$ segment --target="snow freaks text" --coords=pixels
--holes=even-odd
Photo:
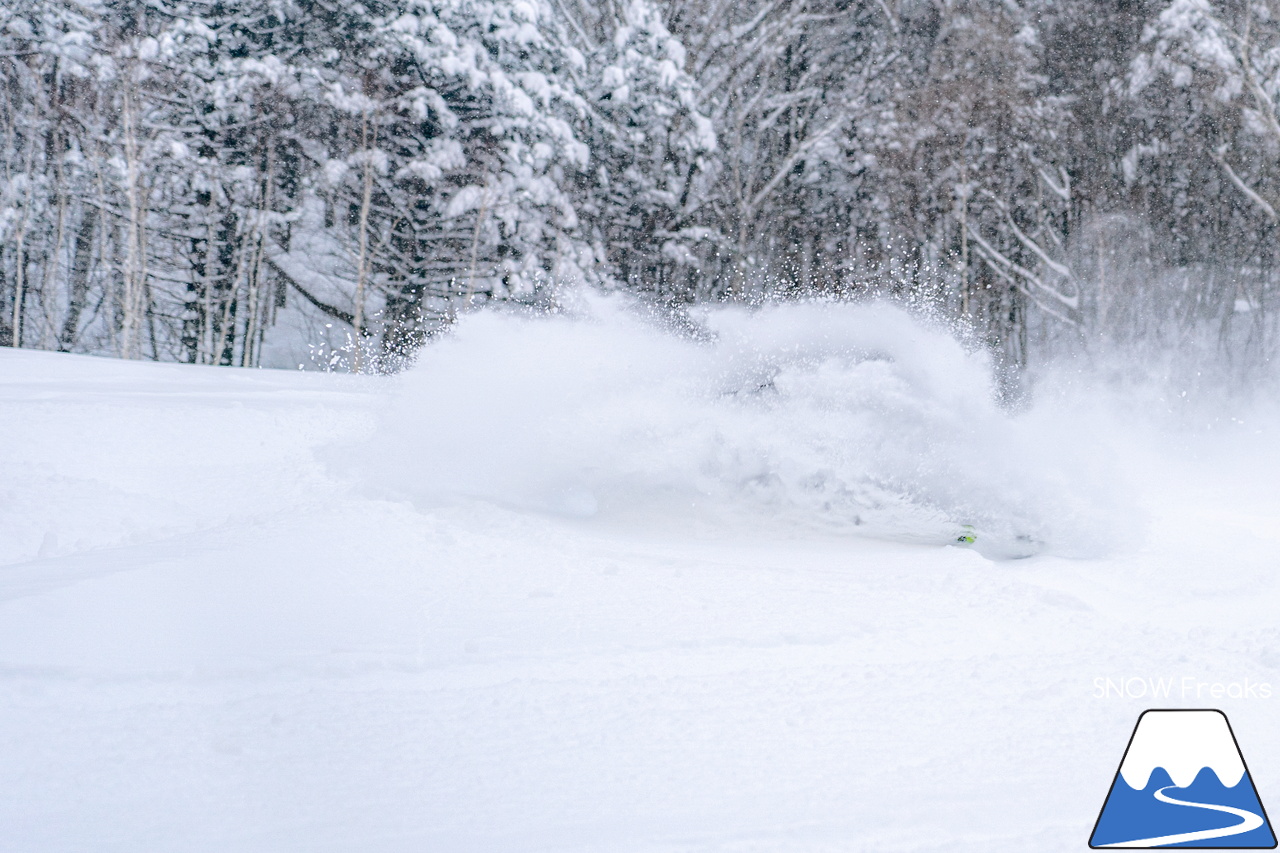
[[[1113,698],[1128,699],[1167,699],[1174,698],[1186,700],[1227,699],[1270,699],[1273,695],[1272,684],[1246,679],[1228,682],[1206,681],[1193,676],[1169,677],[1135,677],[1113,678],[1098,677],[1093,679],[1092,697],[1099,699]]]

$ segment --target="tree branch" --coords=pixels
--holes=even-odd
[[[1273,223],[1280,219],[1275,208],[1244,182],[1227,162],[1221,148],[1211,153],[1212,157],[1221,167],[1235,186],[1248,198],[1261,208]]]
[[[310,303],[327,315],[342,322],[355,327],[355,318],[353,314],[321,301],[298,283],[273,257],[267,256],[266,263],[291,286]],[[363,323],[359,333],[363,335],[367,333],[367,328]]]

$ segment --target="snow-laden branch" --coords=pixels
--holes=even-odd
[[[1026,270],[1011,262],[987,243],[976,237],[975,242],[977,253],[987,265],[999,278],[1031,299],[1045,312],[1069,325],[1078,325],[1077,321],[1040,298],[1038,294],[1004,268],[1001,264],[1011,264],[1019,273],[1027,274]]]
[[[782,163],[777,166],[771,179],[750,199],[749,209],[754,210],[766,199],[789,174],[798,161],[847,122],[851,116],[842,111],[839,115],[799,145]]]
[[[354,327],[356,319],[353,313],[345,311],[321,300],[300,284],[294,276],[284,266],[277,257],[269,254],[263,260],[287,283],[309,302],[323,313],[331,317]],[[367,333],[367,329],[362,329],[361,334]]]
[[[1016,224],[1011,217],[1007,217],[1008,223],[1016,236],[1021,243],[1039,257],[1042,262],[1054,272],[1066,280],[1074,283],[1075,277],[1069,267],[1050,258],[1037,243],[1025,234]],[[1038,285],[1067,307],[1073,310],[1079,310],[1080,298],[1077,285],[1077,293],[1073,296],[1067,296],[1056,289],[1038,280]]]
[[[1014,273],[1034,288],[1034,292],[1027,290],[1026,286],[1018,285],[1036,299],[1037,303],[1056,316],[1074,325],[1078,322],[1054,310],[1039,298],[1039,293],[1051,297],[1064,308],[1071,312],[1078,312],[1080,308],[1080,299],[1079,294],[1069,297],[1044,282],[1042,278],[1009,258],[985,240],[972,225],[966,224],[966,230],[981,255],[990,267],[1006,275],[1006,281],[1009,273]],[[1044,259],[1043,253],[1036,246],[1037,255]]]
[[[1274,207],[1251,188],[1239,176],[1225,159],[1223,150],[1219,149],[1212,152],[1213,159],[1219,164],[1230,180],[1243,194],[1257,205],[1268,217],[1272,222],[1276,222],[1280,217]]]
[[[1055,183],[1052,177],[1042,168],[1037,169],[1039,175],[1046,185],[1059,197],[1065,202],[1070,203],[1071,199],[1071,189],[1070,176],[1065,169],[1060,167],[1061,184]]]

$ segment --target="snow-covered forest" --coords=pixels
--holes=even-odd
[[[1077,853],[1105,826],[1118,845],[1272,842],[1280,788],[1280,361],[1280,0],[0,0],[0,853]],[[1125,749],[1147,708],[1221,710],[1239,751]],[[1195,746],[1200,736],[1172,730],[1142,742]],[[1147,782],[1116,770],[1129,754]]]
[[[1276,0],[478,0],[151,0],[15,0],[0,10],[0,342],[22,347],[210,364],[393,369],[462,312],[496,301],[556,306],[569,288],[626,289],[667,308],[714,300],[756,302],[807,295],[889,295],[952,319],[1015,368],[1046,352],[1148,341],[1216,348],[1245,367],[1266,361],[1276,344],[1280,9]]]

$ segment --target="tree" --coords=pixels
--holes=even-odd
[[[574,85],[582,92],[585,111],[578,123],[579,133],[589,146],[591,160],[577,182],[574,200],[589,237],[608,274],[633,291],[651,294],[661,300],[685,301],[697,294],[706,256],[719,235],[701,224],[700,207],[705,201],[707,167],[717,143],[710,121],[698,110],[696,81],[685,71],[686,53],[683,44],[667,29],[655,7],[647,0],[630,0],[624,3],[576,4],[567,11],[568,30],[584,61],[574,74]]]
[[[893,17],[883,3],[816,0],[746,3],[721,0],[708,4],[680,4],[672,14],[671,29],[689,46],[690,71],[701,83],[700,107],[719,137],[718,156],[710,166],[700,225],[721,238],[714,258],[706,262],[702,296],[725,295],[736,298],[813,288],[835,264],[823,252],[823,233],[839,227],[847,210],[823,210],[825,181],[833,177],[843,185],[860,170],[860,135],[884,112],[892,74],[899,60]]]
[[[1262,0],[1238,0],[1211,3],[1206,0],[1175,0],[1166,4],[1145,33],[1144,50],[1135,57],[1127,81],[1138,112],[1145,120],[1146,134],[1132,146],[1124,160],[1126,179],[1146,195],[1148,215],[1173,224],[1170,253],[1178,265],[1206,271],[1177,289],[1177,312],[1184,325],[1216,324],[1220,342],[1228,347],[1237,336],[1264,359],[1274,336],[1269,310],[1277,298],[1275,232],[1280,191],[1280,173],[1273,166],[1280,148],[1280,124],[1276,116],[1276,98],[1280,90],[1280,5]],[[1241,316],[1247,321],[1242,330],[1236,322]],[[1224,266],[1236,273],[1220,274]]]

